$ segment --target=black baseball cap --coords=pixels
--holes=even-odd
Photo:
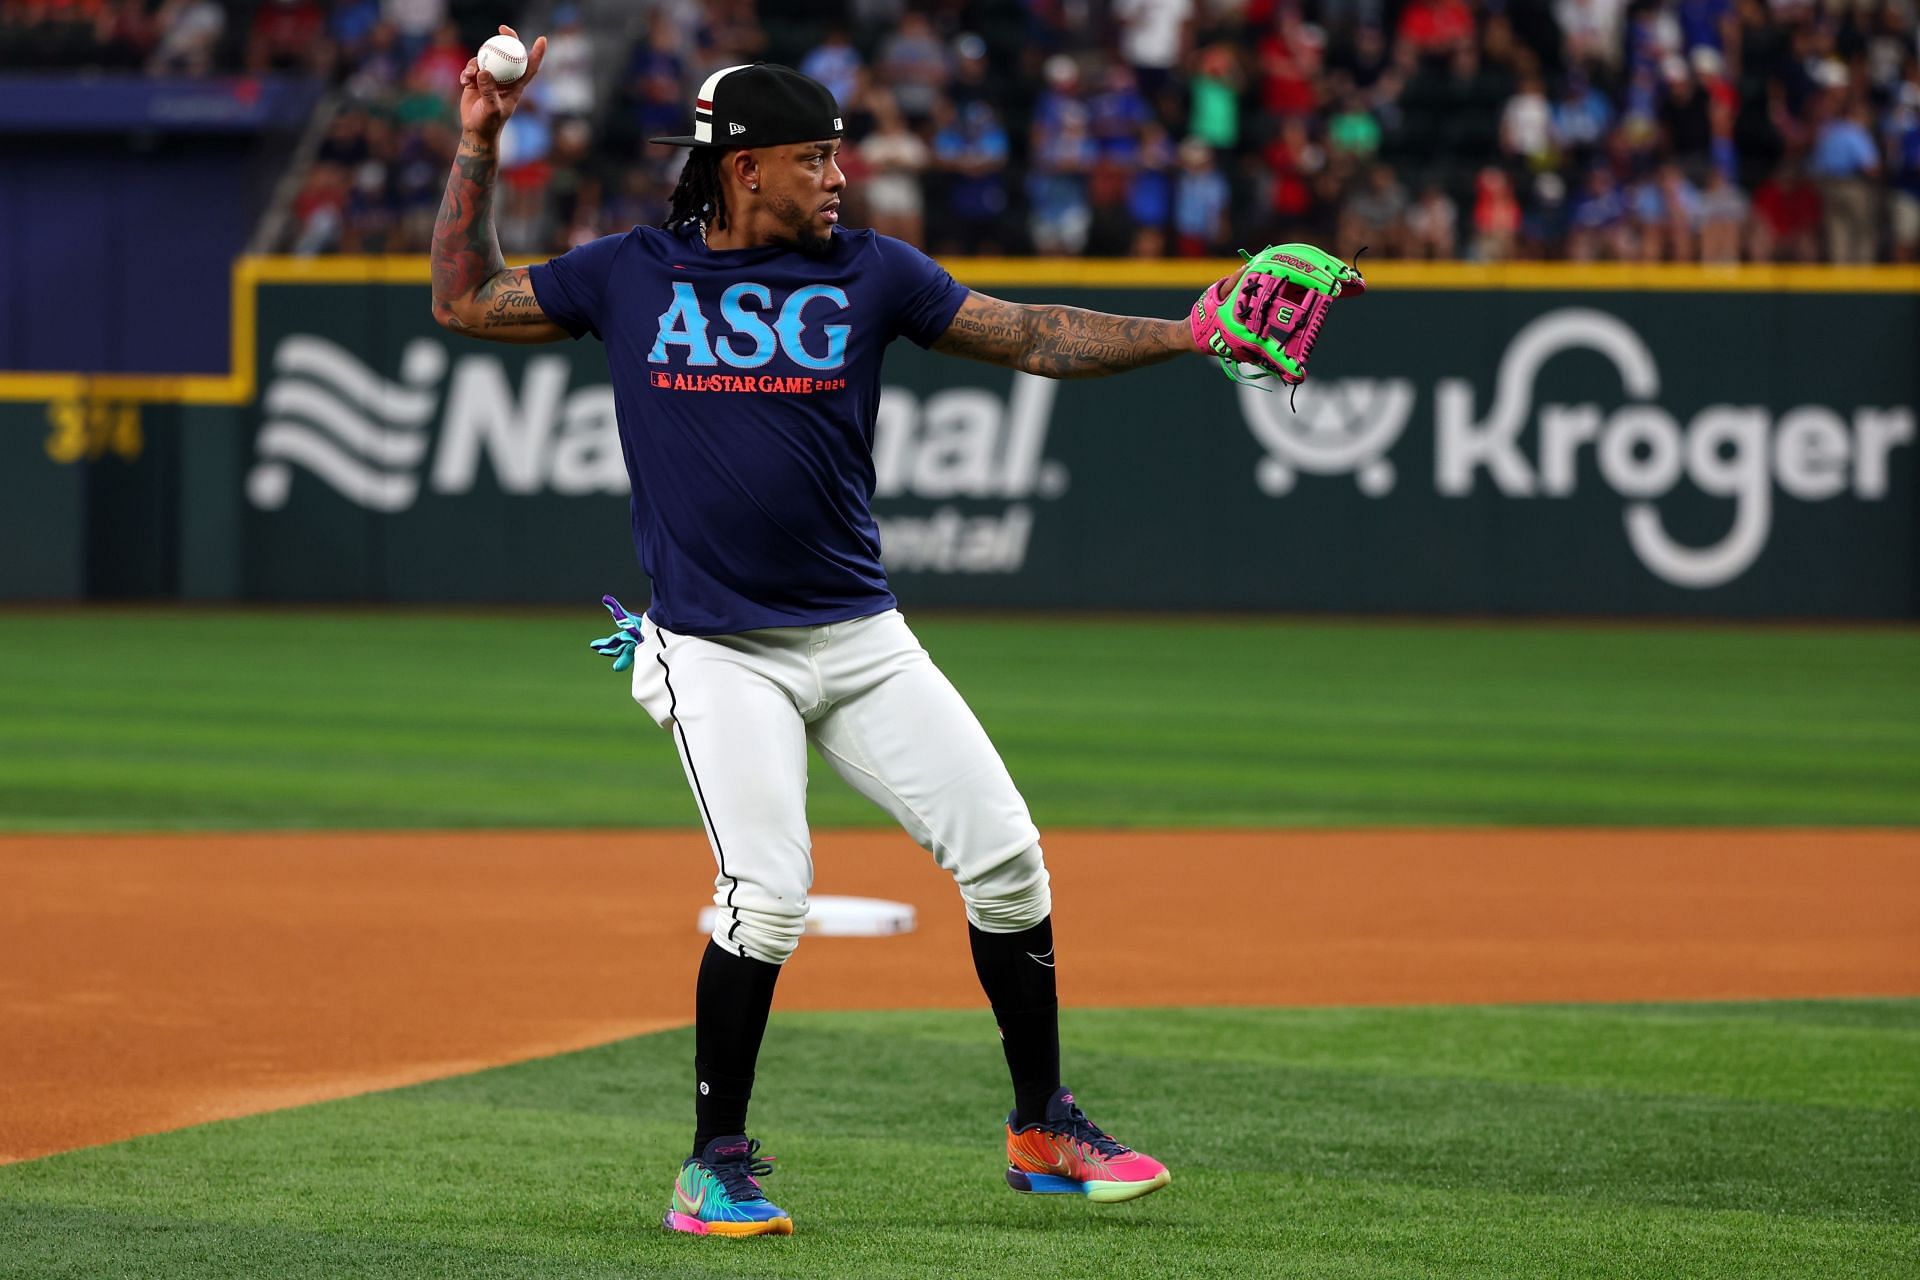
[[[842,113],[831,91],[821,83],[789,67],[769,62],[726,67],[713,73],[703,83],[695,99],[694,134],[651,138],[649,142],[679,146],[709,148],[774,146],[844,136]]]

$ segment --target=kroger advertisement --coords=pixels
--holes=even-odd
[[[1200,357],[1104,380],[1058,383],[894,345],[888,359],[873,451],[884,555],[905,605],[1903,618],[1916,614],[1915,422],[1919,303],[1902,295],[1390,291],[1384,288],[1341,304],[1297,397],[1234,385]],[[594,340],[532,349],[483,345],[435,329],[420,288],[391,285],[261,286],[257,401],[252,407],[181,413],[174,445],[148,461],[186,491],[178,556],[157,592],[267,599],[595,602],[602,592],[646,596],[628,541],[627,484],[602,348]],[[1109,310],[1178,315],[1186,296],[1170,290],[996,290]],[[795,341],[834,317],[819,303],[796,320]]]

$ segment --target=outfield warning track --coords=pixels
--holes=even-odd
[[[687,1022],[701,942],[693,923],[709,895],[713,861],[697,831],[0,836],[0,1162],[444,1076],[609,1041]],[[1057,831],[1044,841],[1054,878],[1061,997],[1069,1005],[1291,1005],[1716,999],[1920,994],[1920,832],[1869,830]],[[897,832],[816,832],[816,893],[871,895],[914,903],[919,931],[890,938],[808,938],[783,978],[775,1010],[981,1006],[953,884]]]

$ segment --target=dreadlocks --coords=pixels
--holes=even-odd
[[[710,228],[726,230],[728,224],[720,172],[720,163],[725,152],[718,148],[695,147],[691,150],[670,198],[670,207],[661,227],[674,232],[690,223],[697,225],[703,239]]]

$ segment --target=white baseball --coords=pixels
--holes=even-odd
[[[519,79],[527,69],[528,56],[526,47],[516,38],[503,34],[493,36],[482,45],[477,56],[479,68],[490,74],[497,83],[507,84]]]

